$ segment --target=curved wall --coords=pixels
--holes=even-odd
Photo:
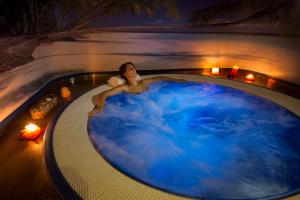
[[[255,71],[279,78],[300,85],[300,38],[290,38],[286,37],[261,35],[218,34],[198,33],[122,33],[120,32],[108,33],[103,32],[94,34],[87,34],[75,41],[61,41],[41,44],[33,53],[34,61],[22,66],[16,68],[0,75],[0,108],[1,106],[0,117],[1,121],[33,94],[43,84],[51,79],[60,75],[78,72],[90,71],[94,72],[99,71],[109,71],[116,70],[120,64],[127,61],[131,61],[136,64],[138,69],[192,68],[217,66],[222,67],[230,67],[233,65],[238,65],[244,69]]]

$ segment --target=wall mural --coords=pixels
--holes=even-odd
[[[295,83],[300,85],[300,60],[299,56],[300,46],[300,0],[180,0],[86,0],[0,0],[0,118],[0,122],[4,119],[44,84],[53,78],[62,75],[76,72],[116,70],[121,63],[128,61],[134,62],[139,69],[194,68],[213,66],[228,67],[239,64],[240,68],[256,71]]]

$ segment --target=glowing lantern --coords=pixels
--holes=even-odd
[[[211,70],[211,74],[217,76],[219,75],[219,68],[212,68]]]
[[[96,85],[96,75],[94,74],[92,74],[92,82],[94,88]]]
[[[211,69],[209,68],[207,69],[203,69],[202,71],[202,75],[207,75],[205,76],[211,75]]]
[[[267,85],[269,88],[273,88],[276,82],[277,81],[271,78],[268,78],[267,81]]]
[[[30,123],[24,127],[26,128],[21,131],[21,135],[19,137],[22,139],[36,139],[41,133],[41,128],[38,126],[32,123]]]
[[[44,117],[44,113],[37,109],[31,109],[30,111],[32,119],[36,120],[41,119]]]
[[[254,81],[255,80],[255,76],[253,74],[249,73],[246,77],[246,80],[250,81]]]
[[[71,93],[69,88],[67,87],[62,87],[60,91],[61,97],[66,98],[70,97]]]
[[[239,67],[237,66],[233,66],[233,67],[230,72],[229,74],[229,78],[235,78],[237,75]]]

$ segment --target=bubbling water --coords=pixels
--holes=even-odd
[[[167,81],[160,81],[150,85],[148,91],[138,95],[134,94],[122,93],[108,98],[102,111],[90,119],[88,125],[89,135],[99,153],[113,166],[128,176],[159,189],[185,196],[199,198],[243,199],[250,198],[278,197],[295,192],[300,189],[300,120],[298,116],[280,106],[260,97],[235,89],[219,85],[212,84],[191,82],[179,83]]]

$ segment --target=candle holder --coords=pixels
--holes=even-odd
[[[255,80],[255,76],[251,73],[250,73],[245,77],[247,81],[254,81]]]
[[[21,130],[21,134],[19,135],[19,139],[21,139],[34,140],[38,138],[42,132],[41,128],[38,126],[32,123],[27,124],[23,130]]]
[[[58,101],[57,95],[53,94],[49,94],[40,100],[34,105],[29,109],[32,119],[37,120],[44,118],[45,115],[49,112],[57,105]]]
[[[65,86],[60,89],[60,93],[61,97],[65,99],[70,98],[71,94],[71,92],[69,88]]]
[[[235,78],[237,76],[239,67],[237,66],[233,66],[233,67],[230,72],[227,76],[229,78]]]

